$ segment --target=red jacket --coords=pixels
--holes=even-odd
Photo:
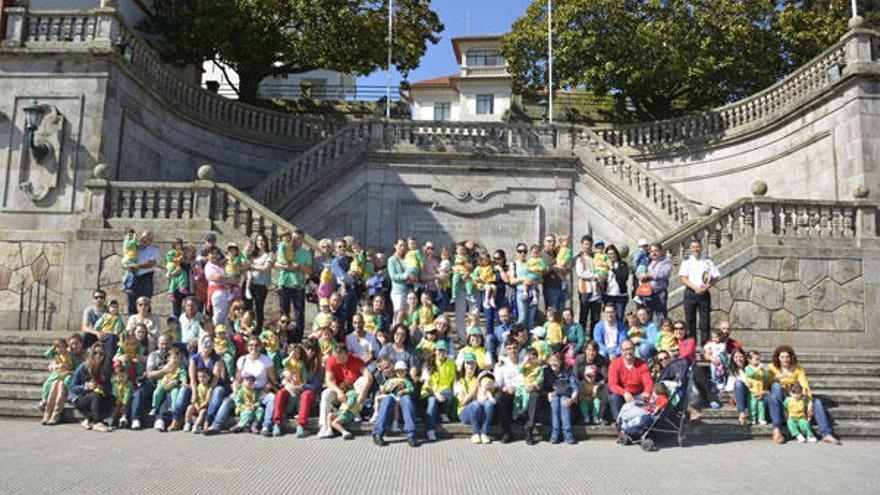
[[[650,371],[646,363],[636,358],[631,369],[626,367],[623,358],[617,358],[611,363],[608,373],[608,381],[611,392],[618,395],[624,395],[624,392],[628,392],[634,395],[652,391],[654,386]]]

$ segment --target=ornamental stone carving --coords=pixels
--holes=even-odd
[[[61,161],[62,141],[65,119],[53,105],[43,105],[44,114],[34,133],[33,142],[34,147],[44,147],[48,151],[42,156],[32,152],[25,153],[25,163],[20,172],[18,187],[32,203],[36,204],[46,199],[55,189],[59,187],[63,172],[63,166]],[[25,142],[24,146],[29,147],[30,143]]]

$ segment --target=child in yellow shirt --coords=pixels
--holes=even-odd
[[[801,443],[808,441],[810,443],[816,443],[817,441],[809,422],[807,415],[808,406],[806,400],[803,395],[803,390],[799,383],[793,383],[789,389],[789,397],[782,401],[787,413],[787,426],[791,435]]]
[[[526,351],[525,361],[519,368],[520,380],[521,384],[516,387],[513,406],[513,418],[518,417],[521,413],[527,409],[530,393],[539,389],[543,382],[543,367],[538,358],[538,351],[534,348],[529,347]]]
[[[495,302],[497,290],[495,269],[491,262],[490,254],[484,252],[479,255],[477,267],[474,270],[473,277],[476,288],[483,292],[483,308],[496,308]]]
[[[544,324],[544,328],[546,332],[546,341],[552,353],[561,349],[564,339],[563,331],[559,313],[555,308],[548,308],[546,311],[546,321]]]

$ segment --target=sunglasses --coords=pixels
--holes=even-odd
[[[527,252],[527,250],[523,249],[517,249],[517,253],[523,254]]]
[[[93,298],[97,300],[100,299],[104,299],[107,297],[103,295],[94,295]]]

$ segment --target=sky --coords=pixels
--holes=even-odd
[[[440,34],[440,41],[435,45],[429,44],[426,53],[422,59],[420,67],[410,72],[409,81],[413,82],[456,73],[459,69],[452,49],[451,38],[465,35],[502,34],[508,32],[513,21],[522,16],[532,0],[432,0],[432,7],[439,15],[445,29]],[[371,85],[384,86],[387,82],[387,71],[380,70],[369,76],[358,78],[359,86]],[[395,72],[392,85],[396,86],[403,78]]]

